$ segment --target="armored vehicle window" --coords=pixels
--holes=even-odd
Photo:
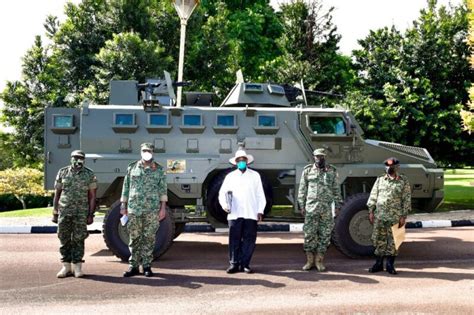
[[[71,115],[53,115],[53,127],[60,128],[70,128],[74,126],[73,120],[73,116]]]
[[[309,126],[313,133],[314,134],[327,134],[346,135],[346,128],[345,123],[342,117],[309,117]]]
[[[235,126],[235,116],[233,115],[217,115],[217,126]]]
[[[285,95],[285,91],[283,87],[278,85],[268,85],[268,89],[270,94],[281,95]]]
[[[149,125],[157,125],[164,126],[168,125],[168,118],[166,114],[149,114]]]
[[[201,120],[201,115],[189,114],[185,114],[183,117],[183,125],[188,126],[200,126],[202,125]]]
[[[115,125],[134,125],[134,114],[125,114],[115,113],[114,116],[114,121]]]
[[[272,115],[259,115],[258,118],[258,126],[261,127],[275,127],[276,125],[276,117]]]
[[[261,93],[263,92],[263,88],[261,84],[257,84],[247,83],[244,86],[244,92],[247,93]]]

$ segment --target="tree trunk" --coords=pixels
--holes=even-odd
[[[24,209],[26,209],[26,203],[23,197],[18,195],[15,195],[16,198],[21,202],[23,210]]]

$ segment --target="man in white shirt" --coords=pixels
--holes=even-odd
[[[219,192],[219,202],[221,206],[228,214],[227,218],[229,226],[229,255],[230,265],[226,271],[228,273],[235,273],[239,271],[243,271],[249,274],[253,272],[249,265],[256,245],[257,229],[257,221],[262,221],[266,200],[262,183],[259,173],[248,168],[248,164],[252,163],[254,159],[252,155],[247,155],[244,150],[238,150],[233,158],[229,160],[231,164],[236,165],[237,169],[231,172],[226,176]]]

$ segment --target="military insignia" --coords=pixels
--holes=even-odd
[[[171,160],[167,160],[167,173],[172,174],[181,173],[185,173],[186,171],[186,159],[174,160],[169,159]]]

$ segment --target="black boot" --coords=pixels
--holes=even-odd
[[[139,268],[137,267],[132,267],[130,266],[128,270],[123,273],[123,277],[131,277],[139,274]]]
[[[397,274],[397,270],[396,272],[394,264],[395,260],[395,256],[388,256],[387,259],[386,268],[387,272],[394,275]]]
[[[383,262],[384,258],[383,256],[376,256],[376,261],[374,265],[368,270],[370,273],[374,273],[379,272],[384,270],[383,266]]]
[[[154,274],[151,269],[151,267],[144,267],[143,269],[145,277],[152,277]]]

